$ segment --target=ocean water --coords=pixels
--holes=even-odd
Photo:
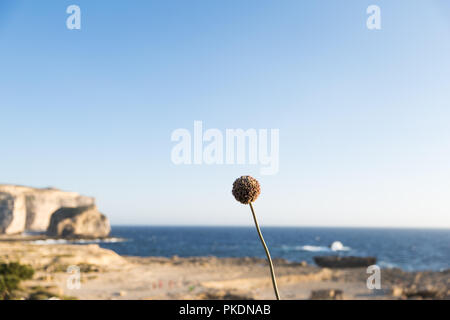
[[[313,265],[313,257],[319,255],[337,255],[376,256],[379,267],[388,268],[397,267],[407,271],[420,270],[433,270],[437,271],[450,269],[450,230],[376,229],[354,228],[325,228],[265,227],[262,231],[273,258],[284,258],[290,261],[306,261]],[[198,256],[243,257],[247,256],[264,258],[265,254],[255,229],[251,227],[155,227],[133,226],[112,226],[112,236],[123,240],[98,241],[101,247],[108,248],[122,255],[143,256],[160,256],[169,257],[176,255],[183,257]],[[329,247],[335,241],[334,250]]]

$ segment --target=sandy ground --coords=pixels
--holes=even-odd
[[[39,245],[21,241],[0,241],[0,261],[19,261],[33,266],[37,271],[33,279],[23,283],[24,290],[38,286],[54,292],[56,296],[71,296],[80,299],[273,299],[274,295],[271,283],[269,269],[265,260],[253,258],[226,258],[206,257],[194,258],[122,257],[112,251],[100,248],[96,245]],[[368,276],[365,269],[343,269],[339,270],[315,267],[301,263],[293,264],[283,260],[274,261],[281,297],[285,299],[309,299],[313,291],[334,289],[343,291],[337,298],[348,299],[404,299],[441,298],[448,299],[450,295],[450,271],[440,272],[404,272],[398,269],[381,269],[381,290],[368,290],[366,284]],[[324,292],[323,298],[328,297],[332,293]],[[80,269],[79,275],[76,268]]]

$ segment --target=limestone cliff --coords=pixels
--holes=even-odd
[[[111,230],[109,222],[105,215],[101,214],[95,205],[91,206],[72,208],[62,208],[57,210],[51,217],[50,224],[46,234],[52,237],[75,238],[103,238],[108,236]]]
[[[23,232],[25,227],[26,217],[26,203],[25,196],[21,194],[0,191],[0,234],[14,234]]]
[[[94,198],[82,196],[74,192],[66,192],[52,188],[42,189],[21,186],[7,185],[0,185],[0,234],[14,234],[26,231],[46,231],[49,225],[51,216],[55,211],[63,207],[78,207],[94,205],[96,200]]]

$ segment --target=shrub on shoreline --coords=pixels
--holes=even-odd
[[[0,300],[5,300],[14,299],[14,291],[19,289],[20,282],[23,280],[27,280],[32,278],[34,274],[34,270],[31,266],[23,265],[17,262],[13,262],[9,263],[0,263]]]

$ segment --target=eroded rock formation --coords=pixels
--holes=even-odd
[[[75,238],[98,238],[107,237],[110,232],[110,226],[108,220],[105,215],[101,214],[96,207],[95,205],[90,206],[73,208],[59,208],[51,217],[50,224],[47,231],[47,235],[52,237]]]
[[[52,188],[42,189],[21,186],[7,185],[0,185],[0,234],[12,234],[21,233],[25,231],[46,231],[49,225],[51,216],[54,212],[62,207],[76,207],[94,205],[96,200],[90,197],[82,196],[74,192],[66,192]]]
[[[376,257],[365,257],[343,256],[317,256],[313,258],[316,264],[321,267],[328,268],[366,268],[376,263]]]

